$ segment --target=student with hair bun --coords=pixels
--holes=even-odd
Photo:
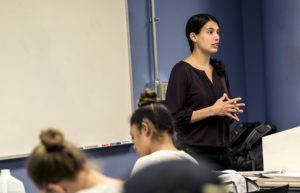
[[[157,103],[157,97],[155,92],[149,89],[145,89],[141,94],[138,103],[138,108],[132,115],[130,121],[131,128],[130,131],[134,144],[136,150],[140,157],[136,162],[133,168],[132,173],[133,174],[145,167],[150,165],[164,161],[171,160],[189,160],[194,163],[198,164],[196,160],[191,156],[183,151],[178,150],[174,145],[172,138],[174,126],[174,122],[172,116],[165,106],[161,104]]]
[[[41,143],[34,148],[27,161],[27,171],[28,175],[40,192],[45,193],[51,192],[52,193],[120,193],[122,190],[123,182],[103,175],[86,162],[87,161],[83,153],[76,146],[65,140],[63,135],[59,130],[50,128],[41,132],[40,137]]]

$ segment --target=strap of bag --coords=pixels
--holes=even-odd
[[[267,124],[262,124],[260,125],[254,129],[246,139],[244,144],[243,145],[245,149],[250,150],[253,145],[254,144],[265,135],[272,130],[271,126]]]

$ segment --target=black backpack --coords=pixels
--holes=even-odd
[[[275,126],[269,123],[251,122],[253,123],[241,123],[236,125],[231,131],[231,142],[229,148],[229,156],[231,164],[231,169],[239,171],[252,171],[263,170],[263,164],[262,141],[262,137],[276,132]]]

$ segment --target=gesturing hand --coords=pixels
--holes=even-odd
[[[218,116],[227,116],[235,120],[239,121],[238,114],[243,112],[243,110],[239,108],[246,105],[244,103],[240,103],[238,102],[242,99],[239,97],[231,99],[230,99],[226,93],[224,93],[222,97],[217,100],[212,107],[214,114]]]

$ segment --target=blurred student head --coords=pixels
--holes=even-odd
[[[172,138],[174,123],[172,116],[165,106],[159,103],[158,102],[156,93],[150,89],[145,89],[141,94],[138,103],[138,108],[132,115],[130,121],[131,128],[130,133],[133,140],[135,149],[140,156],[148,155],[148,154],[152,153],[153,149],[153,145],[159,143],[161,144],[165,141],[172,142]]]
[[[175,160],[171,161],[167,161],[151,165],[141,170],[132,176],[125,184],[124,189],[124,193],[225,193],[221,186],[219,178],[214,174],[210,170],[208,166],[203,163],[198,165],[193,163],[189,161],[179,160]]]
[[[81,190],[92,188],[98,185],[104,184],[107,182],[112,182],[112,184],[116,185],[113,189],[122,184],[117,180],[111,179],[103,175],[97,171],[90,165],[88,164],[84,155],[76,146],[64,139],[62,132],[57,129],[49,128],[51,129],[43,130],[40,134],[40,143],[34,148],[27,161],[27,174],[41,192],[64,193],[74,193]]]

